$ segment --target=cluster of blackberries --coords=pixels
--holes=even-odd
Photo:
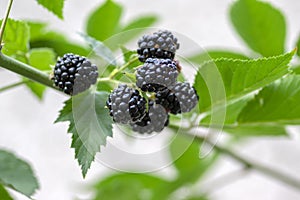
[[[191,111],[198,104],[198,96],[194,88],[188,83],[183,83],[177,82],[177,78],[180,71],[178,63],[174,61],[175,51],[180,47],[176,39],[170,31],[158,31],[158,32],[148,35],[143,36],[138,42],[139,48],[137,51],[139,55],[139,60],[145,63],[136,70],[136,86],[151,97],[144,95],[146,97],[141,96],[139,91],[123,84],[118,86],[109,96],[107,103],[111,115],[116,123],[129,124],[133,130],[139,133],[149,133],[162,131],[169,123],[169,113],[173,114],[177,114]]]
[[[71,53],[66,53],[63,57],[59,58],[55,66],[52,79],[57,87],[65,93],[71,95],[75,95],[84,91],[88,89],[92,85],[96,83],[98,75],[98,71],[97,66],[93,64],[87,59],[78,55],[75,55]]]

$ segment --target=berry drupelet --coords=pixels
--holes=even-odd
[[[110,114],[115,122],[124,124],[136,122],[140,120],[145,116],[146,112],[146,100],[141,96],[139,94],[138,90],[133,90],[135,89],[131,88],[124,84],[121,84],[110,94],[106,104],[110,112]]]
[[[195,89],[188,83],[177,83],[177,84],[171,87],[161,91],[157,92],[155,96],[156,98],[156,103],[161,105],[165,108],[167,112],[174,114],[189,112],[197,105],[199,98]]]
[[[149,134],[153,132],[160,132],[165,128],[163,127],[168,126],[169,121],[169,117],[168,114],[162,106],[158,104],[155,104],[155,102],[151,101],[149,103],[149,110],[146,114],[144,118],[140,121],[135,123],[131,123],[132,130],[141,134],[147,133]]]
[[[137,82],[136,83],[137,87],[141,88],[141,90],[151,92],[156,92],[160,90],[162,90],[175,84],[178,74],[177,67],[175,62],[169,59],[148,58],[144,64],[144,65],[137,69],[136,74],[136,78]]]
[[[71,53],[66,53],[62,58],[58,59],[54,69],[53,79],[55,86],[56,86],[65,93],[71,95],[75,95],[84,91],[88,89],[92,85],[96,83],[98,75],[98,71],[97,66],[93,64],[87,59],[78,55],[75,55]]]
[[[147,58],[163,58],[174,59],[175,54],[177,49],[179,49],[179,44],[177,39],[170,31],[164,30],[160,30],[150,35],[145,35],[141,38],[138,40],[138,44],[139,48],[138,47],[137,52],[139,55],[139,59],[141,62],[145,62]]]

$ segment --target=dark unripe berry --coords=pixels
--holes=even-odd
[[[136,85],[144,91],[152,92],[156,92],[162,90],[171,86],[175,84],[178,74],[177,67],[175,62],[169,59],[166,59],[148,58],[144,64],[144,65],[137,69],[136,76],[136,81],[137,79]]]
[[[53,79],[55,86],[56,86],[65,93],[71,95],[75,95],[84,91],[88,89],[92,85],[96,83],[98,75],[98,71],[97,66],[93,64],[87,59],[78,55],[75,55],[71,53],[67,53],[61,58],[57,62],[54,69],[52,81]]]
[[[110,114],[115,122],[125,124],[136,122],[140,120],[145,116],[146,112],[146,100],[141,96],[139,94],[138,90],[133,90],[135,89],[131,88],[124,84],[121,84],[110,94],[106,104],[109,109],[110,113]]]

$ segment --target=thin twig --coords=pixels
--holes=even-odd
[[[8,85],[1,88],[0,89],[0,93],[4,92],[8,90],[16,87],[27,83],[31,81],[29,80],[22,80],[24,81],[19,81],[19,82]]]
[[[2,24],[0,30],[0,52],[2,48],[2,42],[3,38],[6,25],[6,24],[8,20],[9,15],[13,2],[13,0],[10,0],[8,5],[7,8],[4,19],[3,18]]]
[[[267,176],[286,184],[300,191],[300,180],[292,176],[285,173],[269,167],[259,163],[250,160],[243,157],[239,155],[233,151],[227,148],[217,144],[215,144],[209,140],[204,138],[200,136],[194,136],[192,137],[196,137],[199,141],[208,143],[208,144],[213,146],[215,150],[230,157],[238,162],[242,164],[247,168],[250,169],[255,170]]]

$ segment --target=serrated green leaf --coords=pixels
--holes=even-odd
[[[19,52],[24,53],[28,52],[29,46],[29,29],[26,23],[25,22],[8,19],[6,26],[4,35],[3,40],[4,45],[2,51],[5,54],[9,56],[15,55],[19,53]],[[2,24],[2,20],[0,20],[0,24]]]
[[[264,56],[270,56],[282,54],[284,52],[286,29],[285,19],[281,12],[277,9],[276,9],[268,3],[256,0],[237,0],[232,6],[230,10],[230,17],[235,29],[250,48]]]
[[[32,49],[28,54],[28,64],[40,70],[44,71],[51,70],[50,64],[51,65],[55,64],[55,60],[56,56],[52,49],[46,48],[39,48],[37,49]],[[46,87],[41,84],[34,82],[29,82],[25,85],[41,100],[43,97],[44,92],[46,89]]]
[[[106,0],[104,4],[99,6],[88,18],[86,30],[87,34],[96,39],[100,41],[103,41],[107,39],[113,35],[120,30],[120,21],[122,13],[122,7],[118,4],[116,3],[112,0]]]
[[[63,34],[50,30],[48,30],[48,26],[46,23],[34,22],[28,22],[28,24],[30,28],[30,44],[31,48],[43,48],[47,47],[53,49],[57,55],[61,56],[65,54],[65,53],[69,53],[71,52],[75,54],[78,54],[82,56],[87,56],[89,53],[89,49],[83,45],[80,45],[75,42],[71,41],[64,36]]]
[[[116,59],[113,53],[106,45],[99,41],[89,36],[84,34],[80,34],[80,35],[89,45],[93,50],[93,53],[97,56],[98,56],[106,61],[108,64],[117,65],[116,60]]]
[[[250,59],[248,57],[240,53],[235,52],[227,50],[208,50],[208,51],[204,53],[202,52],[199,53],[191,56],[187,58],[187,60],[198,64],[201,64],[205,62],[213,59],[222,58],[243,59],[242,60]]]
[[[78,159],[78,162],[81,167],[83,176],[84,178],[86,176],[87,172],[91,165],[97,152],[100,152],[100,147],[106,144],[106,140],[107,136],[112,136],[112,120],[108,113],[108,111],[105,107],[105,103],[109,94],[105,92],[96,92],[95,94],[87,92],[85,92],[71,98],[71,99],[65,102],[64,108],[60,111],[60,115],[55,122],[63,122],[67,121],[70,122],[68,132],[72,134],[72,143],[71,147],[75,149],[75,158]]]
[[[96,185],[96,196],[93,200],[101,200],[103,199],[108,200],[112,200],[119,199],[117,200],[142,199],[153,199],[153,195],[156,193],[157,189],[161,189],[165,187],[169,182],[157,177],[145,174],[122,173],[124,174],[116,174],[108,177],[100,182]]]
[[[37,0],[37,2],[49,11],[51,12],[61,19],[63,19],[63,12],[64,4],[64,0]]]
[[[33,172],[29,164],[28,164],[24,161],[18,158],[13,154],[9,152],[2,150],[0,150],[0,183],[25,195],[29,197],[36,191],[39,187],[37,180],[35,177]]]
[[[7,190],[0,184],[0,194],[1,200],[13,200],[13,199],[9,194]]]
[[[300,97],[300,75],[290,75],[266,87],[257,94],[253,100],[249,102],[245,108],[242,111],[238,118],[238,122],[244,124],[261,124],[261,123],[273,125],[284,124],[300,124],[300,103],[299,105]]]
[[[178,135],[172,142],[170,146],[170,150],[171,156],[174,161],[174,165],[178,171],[179,175],[178,176],[178,182],[185,183],[193,183],[199,179],[209,168],[217,158],[215,154],[205,158],[199,158],[200,143],[185,136],[180,136]]]
[[[295,52],[293,51],[289,53],[277,56],[252,60],[217,59],[213,62],[211,61],[204,64],[200,67],[196,76],[194,86],[197,91],[200,98],[199,104],[200,112],[209,111],[212,105],[216,106],[216,105],[224,103],[226,101],[231,101],[239,98],[271,83],[288,73],[288,65]],[[222,82],[218,81],[218,86],[214,85],[219,76],[221,76]],[[215,67],[219,72],[219,74],[215,72]],[[225,91],[225,95],[222,94],[224,89]],[[210,98],[214,95],[214,99]]]
[[[226,113],[224,122],[223,122],[225,125],[230,124],[235,124],[237,121],[238,116],[243,108],[245,107],[248,101],[250,101],[251,97],[246,97],[231,104],[226,105]],[[218,112],[222,112],[224,108],[219,108],[215,110],[214,113],[208,115],[201,120],[200,125],[204,125],[209,126],[209,125],[213,126],[215,125],[211,124],[211,115],[215,115],[214,114],[218,115]],[[218,124],[215,126],[221,126],[224,124]]]

